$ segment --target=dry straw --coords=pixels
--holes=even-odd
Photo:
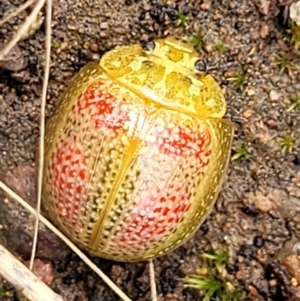
[[[64,235],[57,229],[46,219],[40,215],[41,194],[43,162],[44,144],[45,105],[46,101],[50,64],[51,40],[51,19],[52,1],[48,0],[46,10],[47,17],[46,30],[46,56],[45,69],[42,93],[41,106],[40,128],[39,155],[40,168],[38,180],[38,185],[37,206],[36,210],[25,201],[2,182],[0,180],[0,188],[4,190],[8,195],[14,199],[36,217],[35,229],[33,246],[30,264],[30,269],[32,269],[35,255],[39,220],[65,242],[92,270],[118,295],[125,301],[131,301],[129,297],[124,294],[89,258],[85,255]],[[0,274],[28,299],[32,301],[48,300],[55,301],[64,300],[56,294],[23,265],[22,263],[2,246],[0,244],[0,262],[5,263],[0,265]],[[36,19],[40,11],[45,4],[45,0],[37,0],[31,13],[9,43],[0,52],[0,60],[5,60],[5,57],[27,32],[32,24]],[[7,14],[0,22],[0,26],[33,4],[36,0],[29,0],[17,9]],[[151,275],[154,275],[153,265],[150,267]],[[153,290],[154,294],[153,301],[157,300],[155,290]],[[152,278],[152,283],[155,282]]]

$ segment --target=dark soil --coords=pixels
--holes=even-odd
[[[300,75],[299,54],[285,39],[284,0],[257,1],[237,0],[188,1],[130,0],[108,1],[71,0],[53,2],[52,64],[48,91],[47,118],[52,112],[58,98],[74,74],[90,60],[98,61],[102,54],[118,45],[140,42],[171,34],[191,38],[200,32],[205,46],[199,49],[223,89],[228,102],[228,113],[235,124],[235,133],[232,155],[241,154],[241,146],[247,150],[247,155],[231,162],[227,179],[213,212],[192,239],[175,251],[155,261],[157,283],[160,300],[202,300],[201,294],[195,290],[184,288],[181,278],[195,273],[201,267],[200,254],[213,249],[220,249],[229,253],[230,257],[229,279],[236,287],[240,286],[244,294],[243,300],[285,301],[300,298],[300,266],[297,251],[300,229],[300,154],[300,124],[299,109],[289,110],[291,100],[300,90]],[[21,41],[8,61],[0,64],[0,171],[6,171],[18,167],[33,165],[39,133],[40,100],[44,63],[44,25],[42,24],[28,39]],[[76,255],[70,253],[50,262],[44,259],[45,264],[51,263],[51,287],[68,300],[113,301],[119,300],[112,292]],[[147,263],[125,264],[94,258],[94,262],[134,300],[144,301],[151,299]],[[3,45],[11,36],[13,27],[21,23],[29,12],[24,12],[0,28],[0,37]],[[0,2],[0,18],[7,11],[20,4],[19,0]],[[7,291],[0,300],[19,300],[10,285],[2,282]],[[237,87],[229,79],[236,76],[247,65],[244,82]],[[295,140],[293,147],[284,151],[281,138],[294,134]],[[179,10],[188,17],[185,23],[175,27]],[[288,69],[280,62],[279,56],[288,60]],[[262,3],[270,3],[268,8]],[[39,18],[45,17],[43,12]]]

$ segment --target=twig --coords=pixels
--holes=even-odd
[[[12,18],[18,15],[19,14],[32,4],[35,0],[30,0],[26,2],[20,6],[16,9],[12,9],[14,10],[10,13],[8,13],[6,17],[5,17],[1,20],[0,21],[0,26],[4,24]]]
[[[45,2],[45,0],[39,0],[29,16],[26,19],[26,20],[19,29],[16,34],[10,42],[4,48],[0,53],[0,60],[4,60],[4,58],[18,42],[24,34],[25,33],[26,33],[34,20],[36,20],[37,16],[39,12],[43,6]]]
[[[45,122],[45,112],[47,92],[48,83],[50,67],[51,53],[51,26],[52,4],[52,0],[47,0],[47,4],[46,13],[47,16],[46,21],[46,38],[45,42],[46,50],[46,57],[43,84],[41,102],[40,130],[39,151],[39,164],[38,177],[37,198],[36,213],[37,211],[36,217],[34,235],[31,255],[30,262],[30,268],[32,271],[38,237],[39,223],[40,209],[41,205],[42,185],[43,174],[44,158],[44,144]]]
[[[115,293],[125,301],[133,301],[129,297],[124,294],[102,271],[81,251],[77,247],[61,232],[57,229],[44,217],[40,214],[40,221],[69,246],[87,265],[106,283]],[[36,217],[36,210],[32,207],[18,195],[14,192],[0,180],[0,188],[10,196],[15,199],[15,200],[32,214]]]
[[[154,267],[153,260],[150,260],[149,263],[149,275],[150,279],[151,295],[151,301],[158,301],[157,294],[157,292],[155,280],[155,272]]]
[[[16,290],[23,294],[26,298],[32,301],[40,301],[42,297],[42,301],[63,301],[62,297],[61,297],[55,293],[44,283],[36,276],[24,265],[0,244],[0,274],[16,288]]]

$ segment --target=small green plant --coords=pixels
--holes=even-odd
[[[221,250],[214,250],[206,254],[205,252],[202,256],[202,257],[208,260],[210,264],[221,265],[225,265],[223,266],[228,267],[229,263],[229,257],[228,253]]]
[[[279,142],[282,149],[282,154],[285,154],[287,152],[291,153],[293,150],[295,146],[296,140],[295,135],[292,131],[292,133],[284,136],[280,138],[279,137]]]
[[[228,253],[221,250],[215,250],[208,253],[204,253],[202,256],[203,260],[203,264],[206,268],[201,270],[203,270],[201,275],[193,275],[189,277],[184,278],[183,281],[186,287],[200,290],[203,294],[202,301],[237,301],[242,300],[242,294],[239,288],[235,288],[232,283],[228,280],[227,271],[229,264],[229,258]]]
[[[174,22],[177,27],[181,26],[186,27],[188,22],[188,17],[183,11],[179,10],[177,14],[177,17]]]
[[[287,111],[290,111],[300,109],[300,94],[294,94],[296,95],[292,95],[290,98],[290,105]]]
[[[215,46],[215,48],[219,53],[223,53],[227,51],[227,47],[222,42],[218,42]]]
[[[300,46],[300,26],[295,23],[294,21],[290,20],[289,25],[289,29],[286,30],[286,33],[285,40],[289,42],[290,45],[293,45],[296,50],[298,50]]]
[[[235,149],[235,153],[232,157],[231,160],[234,161],[239,159],[240,160],[245,160],[249,159],[250,155],[249,151],[248,150],[244,144],[240,144],[242,145],[238,145]]]
[[[2,287],[0,287],[0,296],[5,296],[5,295],[7,291],[8,290]]]
[[[198,32],[193,35],[192,36],[189,40],[189,41],[194,48],[200,52],[202,51],[205,46],[205,44],[201,30],[198,31]]]
[[[60,47],[61,43],[59,41],[53,40],[52,41],[52,45],[51,45],[53,49],[58,49]]]
[[[275,57],[276,63],[277,65],[280,69],[280,73],[282,73],[287,72],[289,75],[292,70],[293,65],[291,61],[286,55],[276,54]]]
[[[247,73],[249,68],[248,65],[244,65],[240,67],[239,67],[235,75],[229,78],[228,77],[228,82],[229,81],[232,83],[233,87],[239,90],[239,89],[241,90],[246,85],[247,81]]]
[[[4,287],[0,287],[0,297],[12,297],[14,295],[14,291],[12,291],[8,289],[7,289]]]

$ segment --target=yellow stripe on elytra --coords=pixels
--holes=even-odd
[[[104,203],[105,205],[103,209],[101,210],[99,218],[95,224],[93,232],[91,236],[91,241],[90,245],[92,249],[96,249],[99,244],[99,240],[103,231],[104,225],[106,220],[115,201],[117,193],[118,193],[119,189],[123,182],[133,161],[132,159],[136,156],[136,152],[140,144],[141,140],[139,139],[135,139],[130,141],[130,143],[128,147],[124,153],[125,155],[120,166],[118,171],[115,177],[112,187],[114,187],[110,191]]]

